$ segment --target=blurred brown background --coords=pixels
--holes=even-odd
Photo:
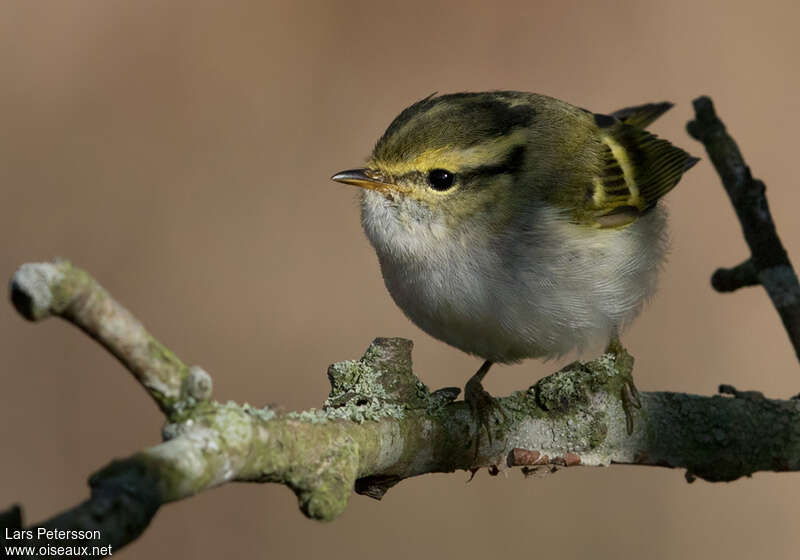
[[[653,130],[699,156],[706,153],[684,131],[694,96],[710,94],[757,175],[766,181],[773,211],[789,252],[800,262],[800,220],[796,143],[800,121],[797,2],[422,2],[366,2],[16,1],[0,4],[0,272],[8,278],[20,263],[63,256],[86,268],[186,361],[204,366],[214,377],[216,398],[300,408],[318,406],[327,394],[326,365],[360,355],[375,335],[414,338],[416,369],[429,386],[462,385],[479,362],[430,338],[405,319],[383,288],[374,253],[361,232],[354,190],[327,180],[332,173],[361,163],[387,124],[404,106],[430,93],[504,88],[543,92],[601,112],[663,98],[678,104]],[[467,486],[465,473],[421,477],[401,483],[380,503],[356,495],[342,518],[324,525],[303,518],[289,489],[270,485],[231,485],[164,508],[140,540],[114,557],[129,558],[404,558],[586,556],[598,558],[787,557],[800,546],[798,474],[762,474],[730,484],[686,483],[681,471],[618,467],[607,469],[573,469],[543,480],[479,476]],[[158,442],[162,416],[128,374],[88,338],[59,320],[29,325],[6,304],[0,307],[0,425],[2,429],[0,508],[21,501],[28,521],[38,521],[86,498],[86,476],[110,460]],[[726,296],[712,293],[708,279],[715,266],[737,264],[747,253],[731,208],[706,158],[669,197],[674,247],[659,296],[624,338],[636,358],[639,389],[713,393],[720,381],[784,398],[800,391],[797,363],[774,311],[760,288]],[[489,375],[487,387],[496,395],[523,388],[559,365],[532,361]]]

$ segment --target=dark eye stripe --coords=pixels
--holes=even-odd
[[[505,174],[515,175],[524,164],[526,149],[526,145],[522,144],[516,146],[511,150],[503,161],[495,164],[479,166],[459,172],[465,182],[476,177],[484,177]]]
[[[457,183],[462,186],[477,178],[494,176],[504,174],[516,174],[523,166],[527,149],[526,144],[521,144],[513,147],[502,161],[493,164],[461,169],[453,171]],[[428,185],[428,174],[417,171],[413,171],[394,177],[397,182],[422,183]]]

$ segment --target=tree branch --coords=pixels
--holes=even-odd
[[[688,123],[687,130],[692,137],[703,143],[735,210],[751,253],[749,259],[732,269],[718,269],[712,277],[712,285],[717,291],[724,292],[733,291],[742,287],[760,284],[764,287],[780,316],[798,358],[800,360],[800,285],[787,253],[778,235],[767,203],[765,183],[753,178],[737,145],[717,116],[710,98],[703,96],[694,100],[696,119]]]
[[[732,268],[719,268],[713,274],[711,279],[712,287],[719,292],[732,292],[744,287],[759,285],[758,273],[752,260],[748,259]]]
[[[69,321],[101,344],[123,364],[145,388],[164,413],[171,414],[178,405],[190,397],[191,390],[200,389],[199,396],[211,392],[210,377],[199,373],[190,376],[190,370],[176,355],[150,335],[139,321],[126,309],[109,296],[107,292],[85,272],[72,266],[69,261],[59,259],[51,263],[34,263],[22,265],[12,277],[10,285],[11,300],[18,312],[28,320],[37,321],[53,315]]]
[[[332,389],[323,409],[279,414],[271,409],[211,401],[190,396],[188,372],[177,390],[181,362],[148,334],[131,314],[123,310],[88,274],[63,261],[24,265],[12,280],[12,298],[26,317],[62,316],[87,331],[130,368],[141,368],[144,361],[174,390],[168,408],[168,423],[162,432],[166,442],[109,465],[91,477],[92,495],[87,501],[39,525],[44,528],[100,529],[104,543],[117,549],[139,536],[160,506],[231,481],[278,482],[294,490],[303,513],[314,519],[331,520],[344,510],[352,490],[378,499],[399,480],[426,473],[476,469],[488,465],[492,474],[520,465],[528,475],[574,465],[602,466],[619,463],[687,468],[690,474],[712,481],[732,480],[759,470],[800,470],[800,408],[797,401],[779,401],[743,393],[742,398],[703,397],[670,393],[642,393],[633,436],[628,436],[620,395],[634,362],[624,350],[585,363],[576,362],[525,390],[500,399],[508,421],[496,427],[492,443],[481,437],[477,457],[470,443],[478,430],[464,402],[452,402],[459,392],[450,388],[432,392],[412,373],[410,340],[377,338],[360,360],[336,363],[327,371]],[[145,370],[135,377],[149,389],[153,381]],[[130,340],[120,333],[134,333]]]

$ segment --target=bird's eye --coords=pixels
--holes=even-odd
[[[445,191],[452,187],[455,178],[453,173],[444,169],[433,169],[428,174],[428,182],[432,189],[439,191]]]

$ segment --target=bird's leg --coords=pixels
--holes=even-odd
[[[614,355],[617,363],[617,371],[621,374],[625,376],[625,382],[622,387],[621,392],[621,399],[626,418],[626,427],[628,435],[632,434],[634,429],[634,424],[633,409],[642,407],[639,393],[634,383],[630,365],[620,368],[619,358],[627,354],[617,335],[613,335],[606,349],[605,353]]]
[[[491,396],[483,387],[481,382],[490,369],[492,362],[487,360],[483,364],[479,369],[468,381],[465,387],[465,391],[464,398],[478,426],[475,438],[475,452],[476,458],[478,453],[481,427],[486,431],[490,446],[492,442],[492,436],[490,426],[490,422],[493,415],[498,421],[507,419],[506,415],[496,399]]]

